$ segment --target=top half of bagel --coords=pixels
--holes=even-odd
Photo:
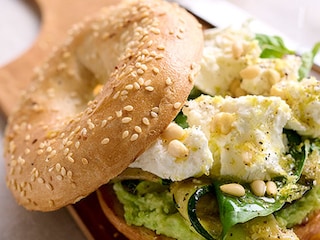
[[[94,16],[73,27],[65,44],[58,48],[39,69],[29,88],[23,96],[17,109],[9,118],[5,134],[5,157],[7,169],[7,184],[18,202],[28,209],[46,211],[50,211],[78,201],[120,173],[157,138],[178,113],[193,86],[193,79],[198,70],[197,64],[201,57],[203,41],[201,26],[191,14],[176,5],[160,0],[122,1],[116,6],[103,9]]]

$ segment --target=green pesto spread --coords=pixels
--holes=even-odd
[[[312,212],[320,209],[320,186],[314,186],[308,193],[304,195],[304,197],[298,200],[292,204],[276,213],[276,217],[278,222],[283,226],[290,228],[294,226],[294,225],[301,224],[307,215]]]
[[[155,187],[145,186],[136,189],[152,189],[152,191],[136,192],[134,194],[127,191],[120,182],[114,184],[114,190],[119,200],[124,206],[125,215],[124,216],[127,223],[131,225],[142,226],[153,230],[158,234],[162,234],[174,238],[183,240],[188,239],[204,239],[199,235],[192,231],[188,223],[183,218],[176,209],[172,196],[168,190],[154,191]],[[142,184],[151,184],[160,185],[156,183],[148,183],[142,182]]]

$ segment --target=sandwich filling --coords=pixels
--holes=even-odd
[[[200,72],[196,79],[195,86],[181,112],[157,141],[129,166],[133,169],[141,169],[156,176],[155,180],[149,181],[140,176],[130,180],[114,181],[114,190],[124,207],[125,212],[124,216],[128,224],[147,227],[160,234],[179,239],[299,239],[291,227],[303,222],[310,213],[320,209],[320,155],[320,82],[307,74],[319,46],[316,45],[312,52],[299,56],[285,46],[280,38],[252,33],[247,25],[240,28],[212,29],[205,31],[205,44]]]

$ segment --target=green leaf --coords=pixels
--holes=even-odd
[[[175,122],[180,126],[183,128],[188,128],[189,126],[187,122],[187,116],[182,113],[182,112],[181,110],[174,120],[174,122]]]
[[[285,202],[281,198],[263,197],[258,197],[253,194],[249,189],[249,187],[246,187],[246,192],[245,196],[241,197],[235,197],[224,193],[219,189],[222,183],[216,182],[215,187],[217,197],[219,205],[220,218],[223,226],[223,236],[229,231],[231,227],[239,223],[243,223],[248,221],[256,217],[261,216],[266,216],[278,210],[283,206]]]
[[[262,51],[260,55],[261,58],[281,58],[286,55],[291,54],[295,54],[295,51],[291,50],[286,47],[284,42],[282,38],[278,36],[271,36],[264,34],[256,34],[255,37],[258,41]]]
[[[315,44],[313,48],[310,52],[306,52],[301,55],[302,64],[301,65],[299,69],[299,80],[301,80],[306,77],[308,76],[313,64],[315,56],[317,55],[320,50],[320,42],[319,42]]]
[[[306,159],[308,155],[309,149],[308,145],[296,131],[290,130],[285,129],[284,132],[287,138],[288,142],[288,154],[289,154],[293,157],[294,161],[294,167],[292,170],[292,175],[294,175],[298,177],[298,179],[301,175]]]

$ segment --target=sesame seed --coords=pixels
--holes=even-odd
[[[146,125],[150,125],[150,122],[148,118],[144,117],[142,120],[142,122]]]
[[[150,79],[144,82],[144,86],[149,86],[152,82]]]
[[[58,176],[57,174],[56,179],[60,181],[63,180],[63,176],[59,175]]]
[[[126,90],[125,90],[121,91],[121,93],[122,97],[123,95],[127,95],[128,93],[128,91]]]
[[[40,148],[37,152],[38,155],[41,155],[43,152],[42,148],[41,150]]]
[[[166,80],[166,84],[169,86],[170,85],[172,85],[172,81],[170,77],[169,76]]]
[[[25,141],[29,141],[31,137],[30,134],[27,134],[25,137]]]
[[[147,44],[147,47],[149,47],[153,44],[153,40],[149,40]]]
[[[48,157],[52,157],[56,155],[57,153],[57,151],[55,150],[53,150]]]
[[[161,71],[156,67],[153,67],[152,72],[153,70],[153,73],[157,74]]]
[[[178,34],[175,36],[179,39],[183,39],[183,37],[179,34]]]
[[[133,88],[133,84],[129,84],[125,86],[125,89],[128,90],[132,90]]]
[[[37,179],[38,183],[43,184],[45,182],[43,178],[40,177]]]
[[[165,46],[161,44],[157,46],[157,49],[160,50],[164,50],[165,48]]]
[[[132,118],[130,117],[126,117],[122,118],[121,122],[122,120],[122,123],[128,123],[132,121]]]
[[[26,164],[25,163],[25,159],[23,159],[20,155],[18,158],[18,163],[22,165]]]
[[[147,65],[143,64],[142,63],[141,68],[142,70],[146,71],[148,69]]]
[[[63,152],[63,153],[66,157],[67,155],[68,154],[70,149],[69,148],[65,148]]]
[[[139,85],[142,85],[140,86],[144,85],[144,81],[145,83],[144,78],[140,77],[138,80]]]
[[[153,118],[157,118],[158,116],[158,114],[156,112],[152,111],[151,110],[150,114]]]
[[[60,172],[62,176],[66,176],[66,170],[63,166],[60,171]]]
[[[150,54],[148,50],[147,49],[143,49],[142,52],[142,54],[147,55],[149,55]],[[151,44],[150,45],[152,44],[152,40],[150,40]]]
[[[179,102],[175,102],[177,103],[174,103],[173,107],[176,109],[179,109],[181,107],[181,103]]]
[[[151,32],[157,35],[160,34],[160,29],[158,28],[152,27],[150,30]]]
[[[87,132],[87,129],[85,128],[83,128],[80,133],[82,136],[86,136]]]
[[[68,138],[64,138],[62,141],[62,144],[65,146],[68,140]]]
[[[67,159],[72,163],[76,162],[75,161],[70,155],[66,157],[68,158]]]
[[[115,93],[113,97],[113,99],[117,99],[119,97],[120,93],[120,91],[119,91]]]
[[[138,82],[134,82],[134,84],[133,84],[135,89],[138,90],[140,89],[140,86]]]
[[[109,138],[105,138],[101,141],[101,145],[102,143],[104,145],[109,143],[110,139]]]
[[[125,111],[129,111],[129,112],[133,110],[133,106],[132,105],[128,105],[123,108]]]
[[[51,208],[52,207],[55,205],[53,200],[49,200],[49,204]]]
[[[116,111],[116,116],[118,117],[122,117],[122,110],[118,110],[120,111]]]
[[[139,126],[135,126],[134,129],[137,133],[141,133],[142,131],[141,127]]]
[[[136,68],[140,68],[141,67],[141,63],[140,62],[136,62],[135,66]]]
[[[146,86],[148,87],[145,87],[145,91],[146,90],[150,92],[154,91],[154,87],[150,86]]]
[[[84,165],[87,165],[88,164],[88,160],[86,158],[82,158],[81,160]]]
[[[67,176],[70,180],[71,179],[73,175],[72,171],[68,170],[70,171],[67,171]]]
[[[134,78],[138,77],[137,76],[137,72],[136,71],[132,71],[130,75]]]
[[[56,171],[59,172],[60,172],[61,168],[61,164],[59,163],[58,162],[55,166]]]
[[[139,135],[136,133],[132,135],[130,139],[130,141],[136,141],[138,139]]]
[[[78,141],[75,143],[75,147],[78,149],[80,146],[80,142]]]
[[[103,120],[101,123],[101,126],[102,128],[106,126],[107,122],[107,120]]]
[[[49,183],[46,183],[45,186],[46,186],[48,190],[52,191],[53,190],[53,186]]]
[[[88,119],[87,122],[89,129],[91,130],[95,128],[95,126],[91,119]]]
[[[123,139],[129,136],[129,131],[125,130],[122,134],[122,137]]]
[[[152,111],[158,113],[159,111],[159,107],[154,107],[153,106]]]
[[[155,56],[155,59],[158,60],[163,58],[165,56],[162,54],[157,54],[159,55]]]
[[[28,148],[26,148],[24,152],[25,154],[26,155],[30,153],[32,151]]]

